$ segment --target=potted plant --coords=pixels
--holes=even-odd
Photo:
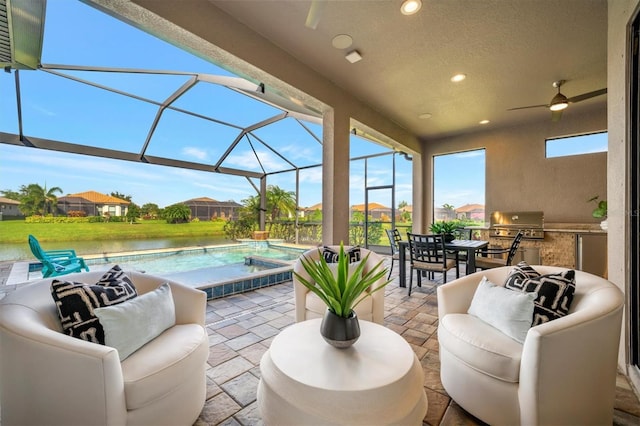
[[[337,262],[329,265],[321,254],[318,261],[302,255],[300,260],[311,281],[294,272],[298,280],[306,287],[320,298],[327,305],[327,310],[321,324],[321,333],[324,339],[333,346],[340,348],[346,348],[352,345],[358,339],[360,332],[357,315],[354,310],[359,303],[374,292],[382,290],[391,280],[386,280],[363,296],[365,291],[385,277],[387,270],[383,266],[381,261],[368,271],[364,273],[364,267],[369,257],[370,253],[361,261],[350,264],[349,257],[345,252],[343,244],[341,242]]]
[[[432,223],[430,227],[430,231],[434,234],[445,234],[445,241],[449,242],[455,239],[454,231],[458,226],[454,222],[438,221],[433,223]]]
[[[607,222],[606,218],[607,218],[608,205],[606,200],[599,200],[599,196],[597,195],[588,200],[588,202],[592,202],[596,203],[597,207],[592,211],[592,217],[597,218],[605,218],[601,221],[600,225],[603,230],[607,230]]]

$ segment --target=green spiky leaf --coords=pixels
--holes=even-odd
[[[302,254],[300,260],[301,264],[309,276],[309,280],[295,272],[293,273],[301,283],[320,298],[332,312],[341,317],[347,317],[354,308],[363,300],[375,292],[384,288],[391,280],[383,280],[388,270],[382,266],[382,261],[377,264],[370,270],[364,273],[364,267],[369,257],[370,253],[358,264],[353,272],[349,275],[349,258],[345,253],[343,244],[341,241],[338,257],[337,270],[335,274],[326,262],[319,249],[319,260],[315,261]],[[378,286],[373,286],[380,282]]]

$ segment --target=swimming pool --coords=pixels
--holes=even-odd
[[[164,277],[205,291],[208,299],[213,299],[291,281],[294,261],[308,248],[302,247],[281,246],[266,241],[251,241],[237,244],[171,249],[150,250],[131,253],[108,253],[84,257],[87,264],[92,270],[107,269],[116,263],[126,270],[133,269]],[[30,279],[38,278],[31,273],[38,274],[38,264],[30,264]]]
[[[125,269],[134,269],[157,275],[171,274],[203,268],[210,268],[236,264],[245,264],[246,257],[255,256],[288,262],[298,258],[304,249],[285,248],[271,245],[265,241],[260,243],[253,243],[183,248],[178,250],[174,249],[145,251],[128,254],[115,253],[84,257],[89,266],[111,264],[116,263]],[[269,266],[255,264],[249,269],[259,270]]]

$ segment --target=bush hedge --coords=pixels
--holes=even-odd
[[[127,222],[128,220],[126,217],[114,216],[109,217],[108,220],[101,216],[87,216],[81,217],[59,216],[46,215],[46,216],[36,215],[25,217],[25,223],[84,223],[121,222]]]

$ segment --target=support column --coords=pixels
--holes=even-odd
[[[267,185],[267,181],[266,176],[260,177],[260,199],[259,222],[259,231],[265,231],[266,227],[266,210],[267,204],[266,199]]]
[[[424,164],[424,157],[420,154],[412,153],[412,185],[413,189],[412,202],[412,230],[416,233],[426,233],[426,224],[429,223],[430,214],[426,214],[430,209],[424,204],[432,199],[429,195],[431,192],[431,170],[427,172],[427,168]]]
[[[325,113],[323,117],[323,183],[322,206],[323,217],[322,222],[322,241],[324,245],[338,244],[342,241],[346,246],[349,242],[349,126],[350,120],[349,116],[334,109]]]

